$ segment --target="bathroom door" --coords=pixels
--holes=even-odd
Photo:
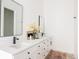
[[[78,0],[75,0],[74,3],[74,48],[75,52],[74,50],[75,54],[75,58],[78,59],[78,49],[77,51],[78,47]]]
[[[56,50],[64,51],[69,53],[76,54],[77,52],[76,53],[77,49],[77,19],[78,21],[77,16],[77,0],[56,0],[56,38],[54,43],[56,44],[54,45]]]

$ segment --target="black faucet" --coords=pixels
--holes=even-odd
[[[19,40],[19,38],[13,37],[13,44],[16,44],[16,40]]]

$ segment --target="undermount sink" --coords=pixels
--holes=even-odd
[[[21,46],[17,45],[12,45],[8,47],[19,49],[17,48],[21,48]]]
[[[39,42],[39,40],[34,40],[36,41],[30,41],[24,42],[17,44],[10,45],[9,47],[15,49],[20,49],[29,47]]]
[[[25,43],[20,43],[22,44],[15,44],[8,47],[12,48],[17,49],[23,48],[27,46],[29,46],[29,45]]]

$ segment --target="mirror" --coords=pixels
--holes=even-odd
[[[10,10],[6,8],[4,8],[4,31],[3,35],[6,36],[12,36],[14,33],[13,28],[14,30],[14,11]]]
[[[0,0],[0,16],[1,14],[0,19],[0,36],[6,37],[7,36],[14,36],[21,35],[23,32],[23,27],[22,29],[23,25],[23,17],[22,19],[23,15],[23,6],[13,0],[6,0],[8,1],[4,0]]]

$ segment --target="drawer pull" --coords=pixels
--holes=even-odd
[[[52,45],[52,41],[50,41],[50,45]]]
[[[45,56],[45,55],[44,54],[44,56]]]
[[[29,59],[31,59],[30,57]]]
[[[45,45],[45,42],[44,43]]]
[[[44,49],[45,51],[45,48]]]
[[[75,19],[78,17],[73,17]]]
[[[40,47],[39,45],[38,47]]]
[[[30,54],[30,52],[27,53]]]
[[[39,53],[38,53],[39,55],[41,54]]]
[[[49,46],[48,44],[47,47]]]

